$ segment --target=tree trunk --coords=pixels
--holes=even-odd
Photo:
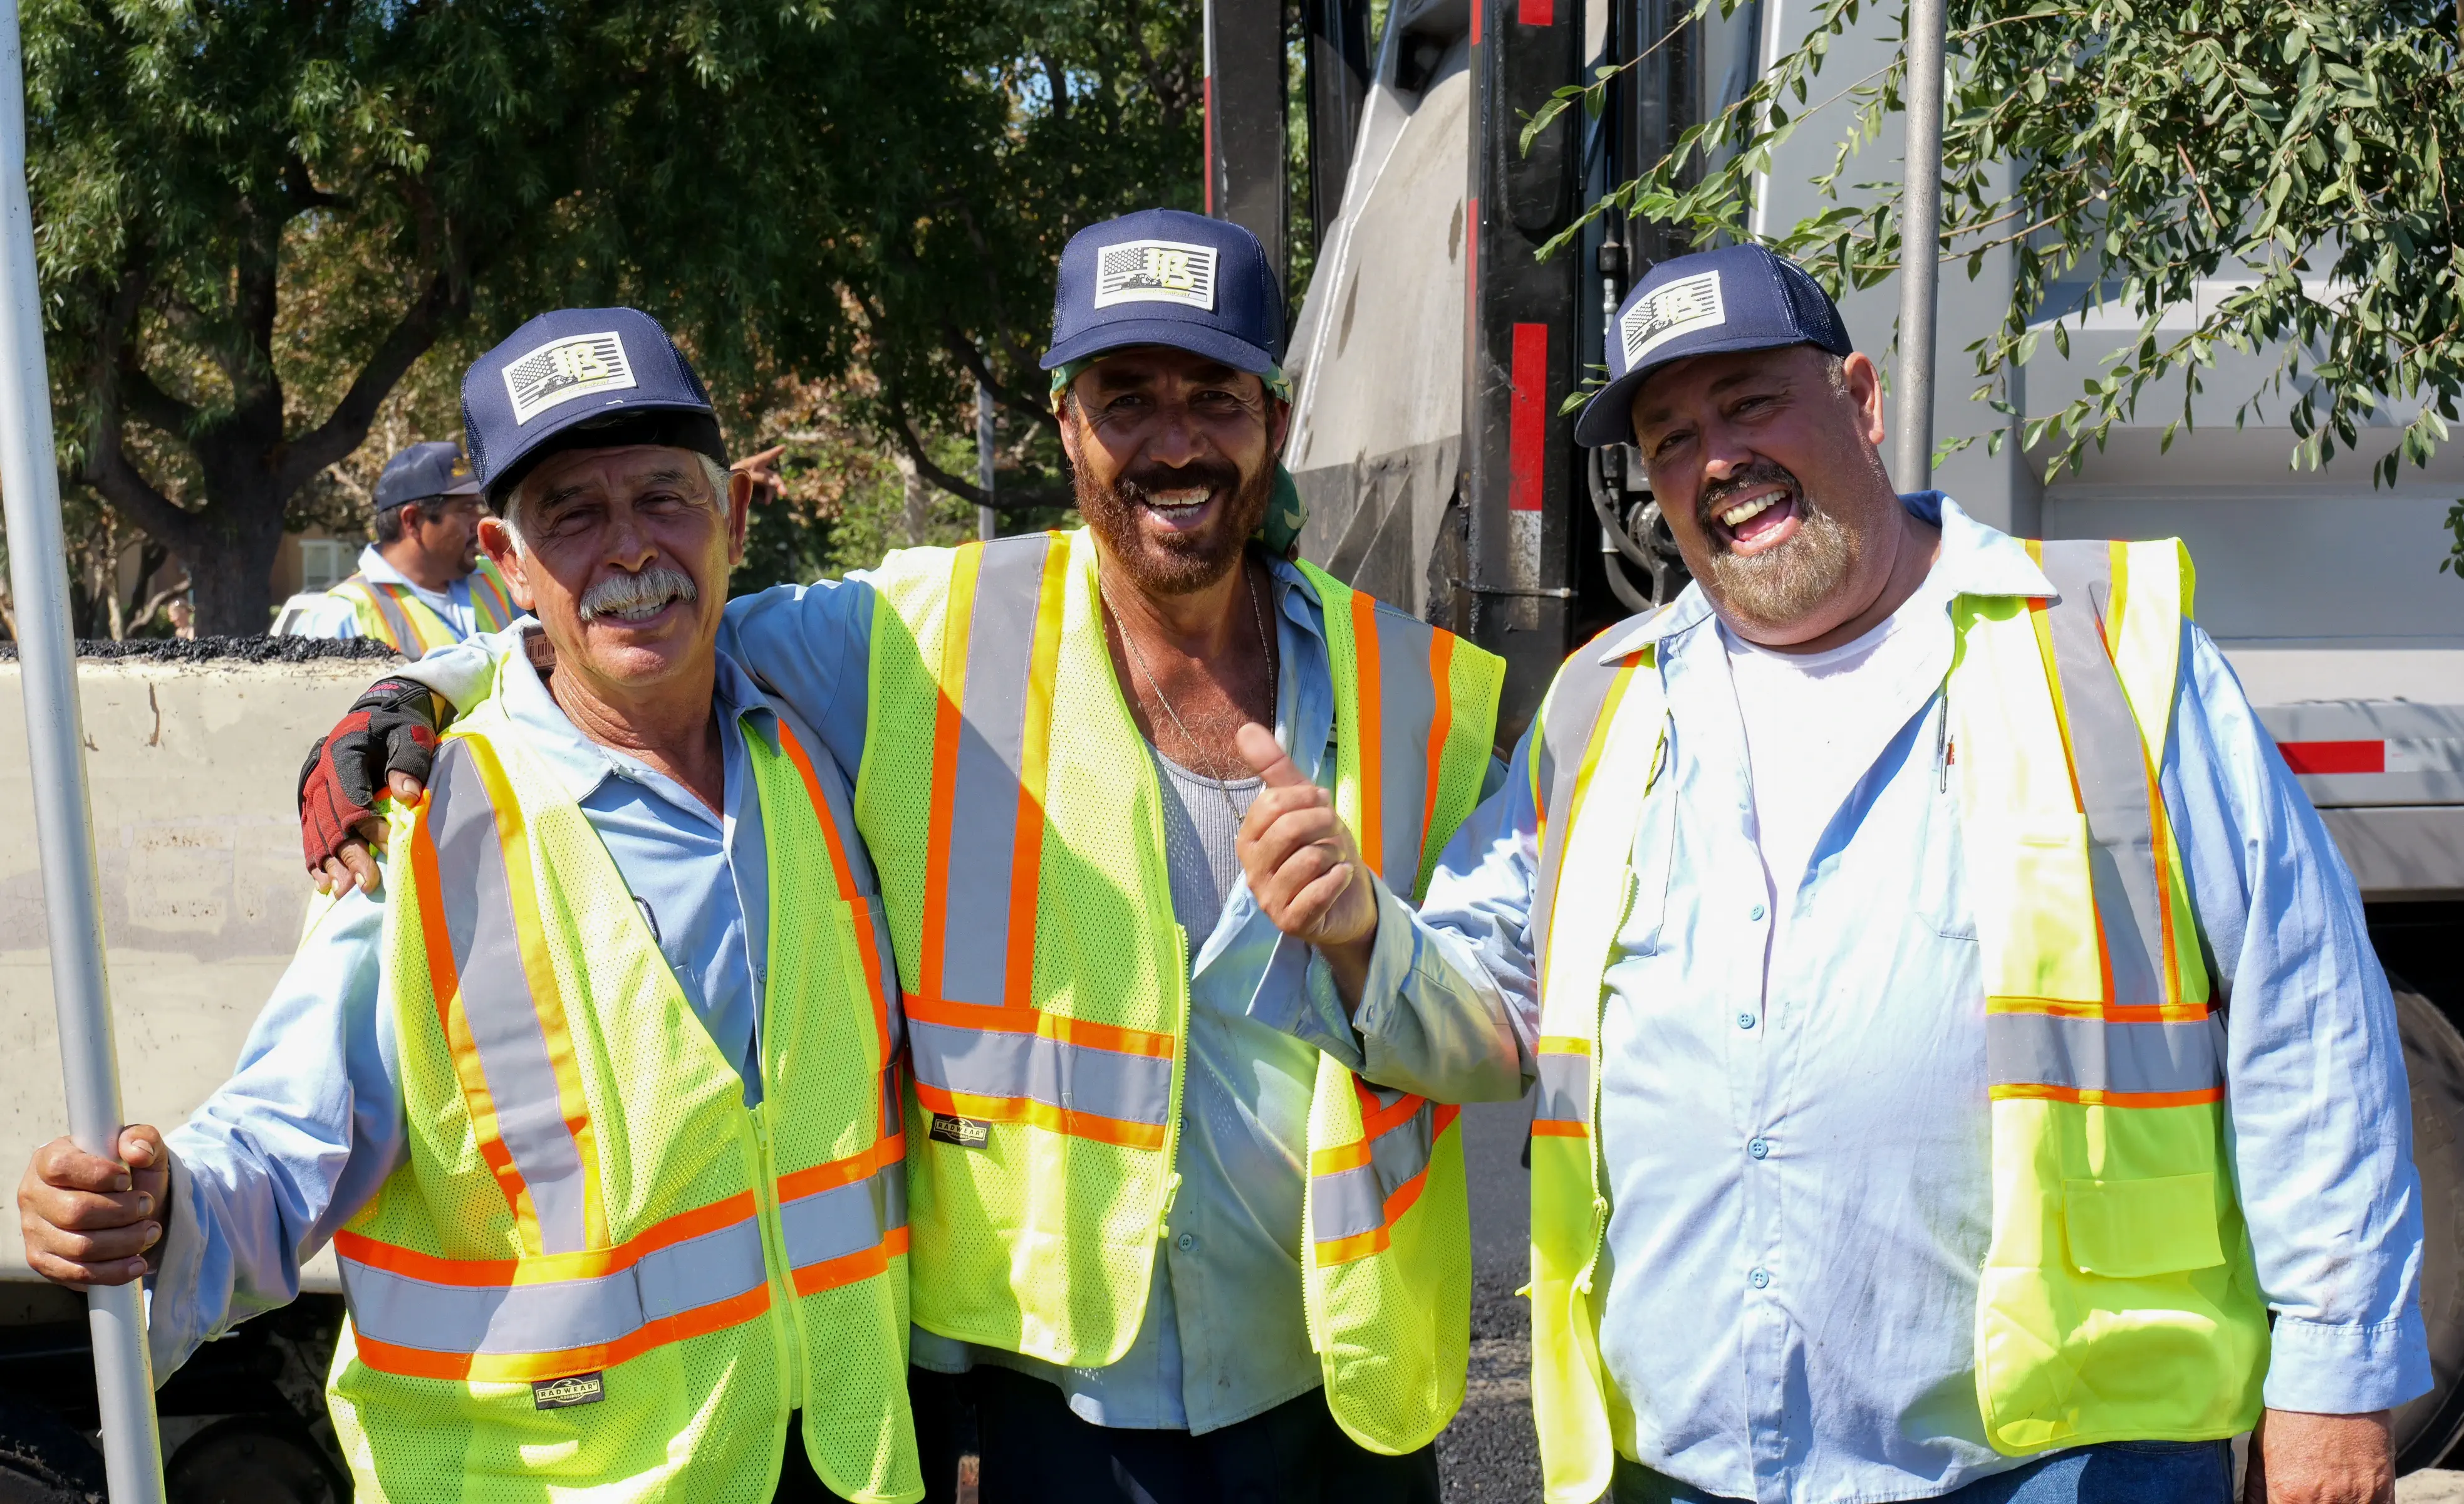
[[[259,464],[239,466],[237,475],[209,470],[205,477],[208,506],[198,515],[194,540],[177,544],[192,582],[196,630],[201,635],[263,635],[271,629],[274,607],[271,574],[283,534],[284,508],[274,478]]]
[[[903,492],[901,520],[905,544],[919,547],[929,542],[933,498],[931,490],[914,462],[903,453],[893,453],[891,457],[901,476]]]

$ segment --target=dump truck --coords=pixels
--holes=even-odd
[[[1546,261],[1537,249],[1752,85],[1808,27],[1809,0],[1758,0],[1689,24],[1687,0],[1393,0],[1374,55],[1345,50],[1358,31],[1333,0],[1308,9],[1310,121],[1353,122],[1345,141],[1312,139],[1308,201],[1319,207],[1317,253],[1286,363],[1299,392],[1286,458],[1312,513],[1302,549],[1349,581],[1465,632],[1510,662],[1505,721],[1520,730],[1562,656],[1609,622],[1668,602],[1687,580],[1631,449],[1577,450],[1564,403],[1604,365],[1602,336],[1625,292],[1652,262],[1693,248],[1676,227],[1608,215]],[[2395,1417],[2401,1469],[2435,1466],[2464,1436],[2464,579],[2446,571],[2449,508],[2464,491],[2464,453],[2452,446],[2379,489],[2369,475],[2413,412],[2383,409],[2360,451],[2297,473],[2286,400],[2238,414],[2276,364],[2274,351],[2219,359],[2180,434],[2162,431],[2179,409],[2160,400],[2065,474],[2019,441],[2025,420],[2057,409],[2139,332],[2140,319],[2081,284],[2053,288],[2035,321],[2071,321],[2067,351],[2047,338],[2011,384],[2016,418],[1975,402],[1963,349],[1999,324],[2013,293],[2010,250],[1944,268],[1932,432],[1970,443],[1941,459],[1930,479],[1981,520],[2024,537],[2185,540],[2198,566],[2195,606],[2350,867],[2398,999],[2428,1237],[2420,1285],[2437,1387]],[[1812,186],[1847,134],[1849,103],[1837,101],[1802,119],[1759,183],[1749,228],[1771,234],[1831,206]],[[1899,51],[1900,8],[1869,7],[1830,48],[1822,79],[1872,77]],[[1856,345],[1894,370],[1897,277],[1841,299]],[[1522,128],[1554,90],[1623,65],[1597,118],[1570,110],[1523,150]],[[1892,117],[1845,181],[1901,176],[1900,118]],[[2220,275],[2163,320],[2185,327],[2240,282]],[[1252,185],[1227,204],[1271,202]],[[1244,186],[1229,165],[1209,185]]]

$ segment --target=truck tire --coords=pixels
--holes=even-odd
[[[303,1427],[286,1417],[244,1416],[219,1422],[192,1437],[170,1461],[165,1471],[166,1493],[172,1504],[345,1504],[351,1495],[349,1487]]]
[[[2437,1465],[2464,1434],[2464,1035],[2430,999],[2390,975],[2410,1090],[2415,1164],[2419,1175],[2425,1241],[2420,1278],[2420,1301],[2427,1330],[2434,1387],[2430,1393],[2396,1409],[2392,1422],[2400,1473]]]
[[[0,1504],[105,1504],[107,1485],[101,1456],[85,1438],[55,1416],[33,1406],[0,1398]]]

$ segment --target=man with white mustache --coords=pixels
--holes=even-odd
[[[154,1369],[165,1378],[204,1341],[297,1295],[302,1264],[332,1243],[350,1310],[328,1404],[362,1499],[907,1501],[923,1493],[908,1404],[903,1138],[894,1078],[905,1022],[849,787],[818,739],[715,646],[729,569],[741,559],[752,478],[729,475],[718,425],[698,379],[652,319],[623,308],[560,311],[530,321],[469,370],[463,411],[479,481],[502,514],[480,521],[481,541],[525,611],[423,772],[430,787],[389,807],[386,884],[346,887],[314,926],[254,1028],[236,1074],[181,1129],[126,1128],[118,1161],[83,1156],[64,1138],[39,1150],[18,1192],[31,1262],[74,1288],[148,1278]]]
[[[1408,894],[1497,771],[1490,755],[1500,662],[1292,559],[1299,505],[1278,462],[1288,414],[1280,288],[1254,236],[1225,221],[1152,210],[1082,230],[1064,251],[1045,367],[1086,527],[892,555],[874,570],[732,602],[721,641],[856,774],[856,821],[880,866],[913,1051],[909,1147],[919,1433],[936,1497],[955,1484],[958,1406],[973,1406],[985,1500],[1203,1504],[1219,1499],[1436,1504],[1434,1439],[1463,1400],[1468,1337],[1469,1246],[1456,1115],[1361,1048],[1307,946],[1281,936],[1242,881],[1235,831],[1264,785],[1305,784],[1372,836],[1371,889]],[[1430,1039],[1462,1099],[1521,1091],[1512,1032],[1482,1023]],[[418,764],[363,731],[331,739],[325,787]],[[410,671],[459,705],[488,661],[484,641],[429,657]],[[1334,885],[1331,823],[1313,847]],[[365,862],[335,842],[336,871]]]
[[[1617,626],[1569,658],[1506,782],[1447,848],[1419,913],[1351,888],[1268,905],[1281,924],[1320,946],[1372,1051],[1478,1024],[1512,1031],[1538,1089],[1531,1143],[1533,1397],[1550,1504],[1815,1504],[1942,1498],[1963,1504],[2228,1504],[2234,1435],[2251,1430],[2250,1504],[2381,1504],[2392,1491],[2388,1412],[2431,1384],[2417,1286],[2423,1239],[2402,1045],[2352,879],[2213,643],[2192,623],[2193,571],[2178,542],[2023,542],[1976,522],[1941,493],[1895,496],[1883,467],[1881,379],[1806,272],[1758,245],[1676,257],[1651,269],[1610,330],[1611,379],[1576,425],[1581,443],[1634,442],[1696,584],[1664,609]],[[1243,837],[1252,886],[1278,892],[1288,821],[1317,817],[1308,790],[1261,797]]]

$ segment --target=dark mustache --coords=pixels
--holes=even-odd
[[[1727,508],[1730,498],[1749,489],[1771,484],[1786,485],[1798,498],[1804,496],[1803,487],[1792,472],[1773,462],[1758,459],[1737,475],[1706,486],[1698,502],[1698,514],[1706,527]]]
[[[1240,483],[1241,477],[1237,467],[1224,459],[1205,459],[1176,467],[1149,466],[1125,474],[1115,487],[1127,500],[1143,500],[1159,491],[1204,488],[1210,491],[1234,490]]]

